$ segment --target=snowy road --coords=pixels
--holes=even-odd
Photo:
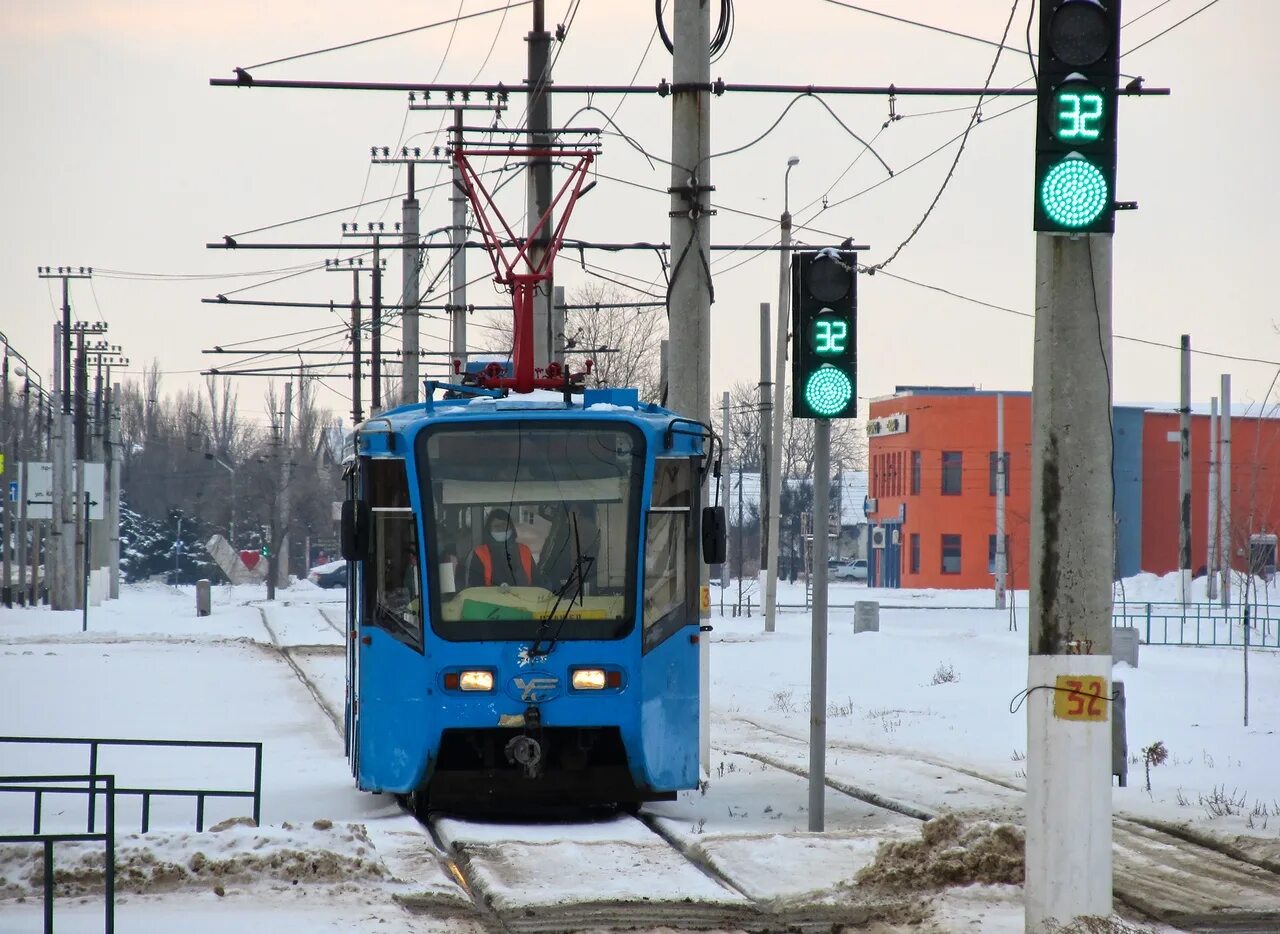
[[[0,733],[259,740],[265,742],[263,828],[229,826],[195,835],[188,803],[153,806],[152,832],[121,840],[120,929],[161,932],[227,930],[517,931],[629,929],[766,931],[870,924],[874,930],[1022,930],[1021,888],[1011,884],[950,885],[920,876],[897,888],[858,883],[860,869],[878,870],[881,843],[919,846],[924,818],[955,813],[977,835],[946,843],[955,854],[1000,840],[994,822],[1021,823],[1020,720],[1006,714],[1026,650],[1001,613],[914,609],[955,595],[904,595],[913,608],[884,612],[881,633],[854,637],[838,614],[831,626],[832,660],[828,743],[825,834],[807,833],[807,714],[799,671],[807,670],[807,619],[788,613],[774,635],[761,635],[758,619],[717,619],[713,656],[713,755],[705,787],[632,816],[551,824],[493,824],[442,816],[421,827],[388,798],[355,792],[343,757],[344,651],[340,595],[298,585],[269,605],[254,588],[218,588],[212,617],[194,618],[190,593],[145,586],[93,613],[84,635],[77,615],[0,609]],[[1207,694],[1197,708],[1143,706],[1194,679],[1229,679],[1238,656],[1223,650],[1144,649],[1144,669],[1127,672],[1132,728],[1169,740],[1171,759],[1148,796],[1132,772],[1130,789],[1116,789],[1116,901],[1128,914],[1182,927],[1280,930],[1280,836],[1266,826],[1280,768],[1272,731],[1280,715],[1280,661],[1274,653],[1255,658],[1255,728],[1232,727],[1226,699]],[[113,755],[103,768],[151,782],[233,782],[245,764],[224,758]],[[9,847],[0,851],[0,931],[39,930],[38,859]],[[91,855],[70,848],[59,854],[58,930],[101,929]],[[85,767],[44,753],[0,747],[8,771]],[[1251,788],[1206,815],[1178,802],[1208,798],[1221,781],[1247,780]],[[0,824],[30,821],[13,800],[0,802]],[[955,667],[957,682],[937,683],[929,678],[940,659]],[[209,823],[238,814],[233,801],[209,806]],[[46,812],[53,824],[83,820],[69,806]],[[125,805],[121,821],[138,819]]]

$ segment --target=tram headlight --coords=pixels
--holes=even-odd
[[[465,692],[489,692],[493,690],[494,684],[494,675],[492,671],[484,670],[467,670],[459,673],[458,689]]]
[[[587,691],[602,690],[606,688],[616,689],[621,687],[622,680],[621,671],[608,671],[598,668],[581,668],[571,670],[571,682],[573,690]]]
[[[576,690],[602,690],[606,685],[606,674],[603,669],[591,668],[575,669],[572,673],[571,679],[572,687]]]

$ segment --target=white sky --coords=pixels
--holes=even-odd
[[[208,251],[203,244],[234,233],[403,190],[394,167],[368,165],[368,146],[395,144],[403,126],[410,146],[431,144],[439,116],[406,110],[402,93],[214,89],[207,80],[245,65],[498,6],[501,0],[380,0],[357,8],[335,1],[7,0],[0,12],[1,176],[5,181],[7,246],[0,254],[0,330],[46,372],[50,365],[56,286],[36,278],[36,266],[66,264],[145,273],[221,275],[322,261],[326,253]],[[1141,210],[1117,217],[1114,308],[1115,332],[1172,344],[1189,331],[1194,348],[1280,361],[1279,313],[1268,287],[1280,193],[1270,174],[1278,139],[1267,49],[1280,28],[1280,9],[1268,0],[1224,0],[1122,62],[1122,70],[1174,91],[1169,98],[1124,99],[1120,114],[1119,198],[1140,201]],[[954,146],[865,195],[813,216],[825,192],[833,203],[886,178],[870,155],[842,175],[861,149],[813,100],[800,100],[773,133],[751,149],[713,162],[715,242],[773,241],[777,223],[733,214],[726,207],[777,218],[787,156],[803,160],[791,175],[791,205],[805,241],[825,246],[849,234],[872,247],[864,260],[883,260],[917,222],[947,172]],[[989,102],[946,193],[928,223],[888,271],[1013,309],[1033,310],[1032,105],[996,121],[1007,100]],[[812,0],[783,4],[738,0],[736,33],[711,75],[738,82],[980,86],[990,66],[993,48]],[[1032,321],[887,278],[863,276],[861,286],[859,395],[890,393],[895,384],[971,384],[1012,390],[1031,386]],[[107,319],[134,366],[158,356],[173,390],[214,362],[201,348],[340,323],[325,310],[213,307],[198,301],[259,279],[135,281],[99,276],[72,286],[77,317]],[[532,7],[461,23],[450,48],[448,27],[254,71],[258,77],[431,81],[521,81]],[[640,65],[654,27],[651,4],[583,0],[555,68],[560,83],[623,83],[671,77],[670,56],[656,39]],[[713,400],[732,381],[758,378],[758,302],[777,300],[777,255],[764,254],[731,271],[744,254],[717,261],[713,315]],[[668,198],[602,179],[573,215],[570,238],[667,241]],[[1177,398],[1178,352],[1116,341],[1116,399]],[[861,5],[998,40],[1010,7],[1006,0],[867,2]],[[713,152],[739,147],[769,128],[791,99],[780,95],[727,95],[712,102]],[[897,172],[963,130],[969,114],[962,111],[900,120],[879,134],[875,148]],[[1195,357],[1192,389],[1197,400],[1217,392],[1219,373],[1233,372],[1236,401],[1264,398],[1277,366]],[[670,100],[633,96],[622,101],[617,125],[658,156],[670,155]],[[350,278],[316,272],[238,296],[349,303]],[[615,136],[606,136],[599,171],[664,190],[669,176]],[[827,98],[843,122],[865,139],[877,135],[889,111],[885,99]],[[350,212],[240,238],[244,240],[333,241]],[[1130,48],[1199,8],[1205,0],[1173,0],[1125,31]],[[662,287],[653,254],[588,255],[588,261]],[[1027,57],[1005,52],[992,84],[1006,87],[1030,77]],[[965,99],[901,98],[898,113],[915,114],[963,106]],[[439,193],[424,202],[423,230],[449,223],[449,202]],[[557,263],[557,281],[571,289],[587,280],[571,252]],[[359,220],[399,219],[399,199],[359,212]],[[1023,44],[1030,0],[1021,0],[1008,44]],[[585,100],[556,96],[553,117],[562,122]],[[424,349],[443,350],[444,324],[427,324]],[[571,0],[548,0],[549,25],[564,21]],[[1125,21],[1156,6],[1160,0],[1126,0]],[[246,408],[257,408],[262,380],[240,386]],[[320,397],[345,413],[345,381]],[[468,292],[474,304],[499,300],[483,281]],[[391,260],[387,295],[398,294],[398,260]],[[511,205],[523,198],[523,180],[510,185]],[[431,254],[428,275],[435,275],[444,253]],[[483,256],[472,252],[469,273],[478,275]],[[342,346],[340,335],[311,346]],[[618,97],[595,101],[611,112]],[[573,121],[600,124],[597,113]]]

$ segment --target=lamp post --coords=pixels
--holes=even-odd
[[[203,457],[218,464],[229,471],[231,488],[231,507],[229,523],[229,543],[235,551],[234,534],[234,523],[236,504],[236,470],[211,452],[206,452]]]
[[[789,174],[800,161],[799,156],[790,156],[787,161],[784,176],[784,209],[780,218],[781,236],[778,313],[775,339],[774,396],[777,410],[773,419],[768,468],[770,479],[768,495],[766,539],[772,549],[777,550],[781,489],[785,481],[781,471],[781,453],[783,437],[787,335],[790,312],[790,268],[791,216],[789,212]],[[766,633],[775,631],[778,559],[769,561],[766,579],[764,608]]]

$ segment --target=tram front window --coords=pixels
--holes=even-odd
[[[422,478],[428,531],[432,625],[442,637],[459,640],[618,638],[630,631],[633,621],[636,522],[644,460],[642,435],[628,426],[565,427],[562,422],[512,421],[435,429],[425,435]]]

